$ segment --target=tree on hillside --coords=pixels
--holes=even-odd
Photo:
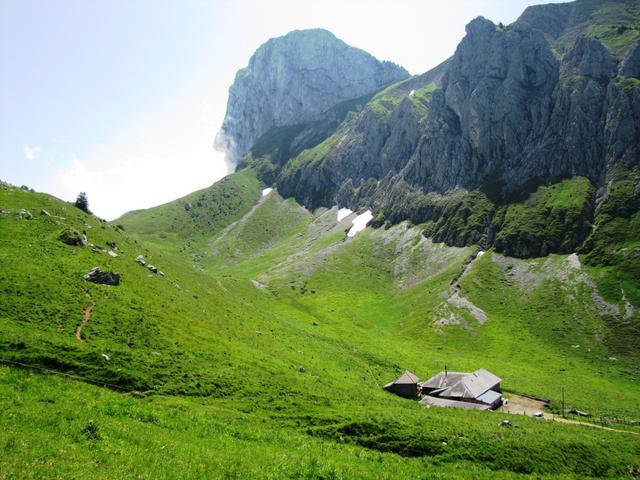
[[[85,192],[80,192],[78,195],[74,205],[78,208],[90,214],[91,212],[89,209],[89,205],[87,195]]]

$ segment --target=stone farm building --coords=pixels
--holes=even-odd
[[[394,381],[389,383],[383,387],[386,390],[406,398],[415,398],[418,394],[418,386],[419,378],[409,371],[405,371],[399,378]]]
[[[442,372],[419,385],[423,397],[420,404],[439,406],[452,406],[466,408],[472,408],[488,410],[497,408],[502,402],[500,383],[501,379],[485,369],[480,369],[471,373],[449,372]]]

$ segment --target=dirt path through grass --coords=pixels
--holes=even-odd
[[[447,301],[451,305],[460,309],[465,309],[470,312],[473,317],[482,325],[489,319],[486,313],[462,295],[461,291],[460,280],[466,276],[473,266],[474,262],[482,256],[485,252],[477,251],[469,257],[462,271],[458,276],[454,278],[450,285],[450,296]]]
[[[89,292],[84,292],[88,299],[92,302],[83,312],[83,317],[82,321],[78,327],[76,331],[76,336],[77,340],[84,343],[84,341],[82,338],[82,330],[86,324],[90,321],[92,311],[95,306],[95,303],[92,298]]]
[[[559,422],[567,424],[579,425],[591,427],[609,431],[624,433],[635,435],[640,435],[640,432],[617,429],[595,424],[590,422],[586,422],[564,418],[561,416],[553,414],[545,410],[546,402],[518,395],[512,395],[508,400],[507,404],[502,406],[499,411],[505,413],[532,416],[537,412],[543,412],[545,419]]]

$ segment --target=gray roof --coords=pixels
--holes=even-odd
[[[441,397],[448,397],[476,399],[484,393],[493,388],[501,382],[501,379],[484,369],[480,369],[472,373],[466,373],[454,372],[448,373],[442,372],[422,384],[423,387],[432,388],[437,389],[432,393]]]
[[[453,407],[485,410],[489,410],[490,406],[485,404],[481,404],[461,401],[447,399],[436,397],[429,396],[425,396],[420,402],[421,405],[429,405],[443,407]]]
[[[461,380],[465,376],[469,373],[453,372],[448,372],[445,376],[445,372],[441,372],[433,377],[426,381],[421,384],[422,387],[437,389],[442,389],[447,388],[453,385]]]
[[[501,394],[498,392],[491,390],[489,390],[478,397],[477,396],[477,400],[486,404],[487,404],[491,405],[497,401],[501,398]]]
[[[405,371],[400,377],[393,382],[391,383],[398,384],[417,384],[419,381],[418,377],[411,372],[409,371]]]
[[[417,384],[419,381],[418,377],[413,374],[413,373],[409,371],[405,371],[399,378],[385,385],[384,385],[383,389],[387,389],[394,385],[408,385]]]

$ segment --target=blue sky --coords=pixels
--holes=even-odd
[[[254,50],[266,40],[298,28],[325,27],[349,44],[362,48],[381,59],[396,61],[413,73],[422,73],[450,56],[463,35],[466,23],[480,14],[496,22],[511,23],[528,5],[547,2],[516,0],[397,0],[391,1],[359,0],[182,0],[0,0],[0,179],[51,193],[66,200],[73,200],[80,190],[87,192],[92,211],[110,220],[129,210],[156,205],[204,187],[230,172],[221,155],[212,149],[213,140],[225,113],[228,88],[237,70],[245,66]]]

